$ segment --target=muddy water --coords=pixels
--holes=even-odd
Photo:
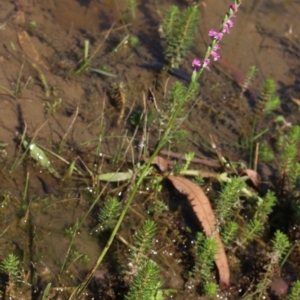
[[[115,170],[122,162],[111,166],[111,162],[103,159],[94,159],[99,139],[103,140],[100,151],[112,157],[118,147],[123,151],[128,145],[133,132],[123,124],[129,111],[143,108],[143,92],[147,93],[148,87],[153,87],[159,105],[163,99],[165,86],[169,87],[177,78],[157,77],[156,70],[148,66],[154,63],[163,63],[163,53],[158,30],[165,11],[172,3],[184,8],[188,5],[183,1],[139,1],[136,10],[136,19],[126,23],[121,17],[126,5],[125,1],[69,0],[53,0],[45,1],[31,0],[7,1],[0,2],[0,93],[0,142],[7,144],[1,150],[2,179],[0,184],[1,198],[1,257],[14,252],[20,259],[25,272],[24,277],[33,284],[34,288],[25,294],[27,299],[36,294],[50,281],[55,286],[65,285],[62,293],[67,297],[70,288],[81,282],[99,254],[105,242],[105,237],[98,238],[90,234],[91,228],[97,224],[97,208],[92,211],[68,252],[72,234],[67,229],[81,219],[102,187],[94,185],[88,174]],[[279,113],[283,114],[288,122],[299,124],[299,114],[292,114],[298,109],[291,97],[299,98],[299,55],[300,1],[245,0],[234,21],[235,25],[221,43],[221,60],[215,63],[204,73],[201,93],[202,105],[192,111],[187,127],[189,134],[188,141],[178,143],[173,150],[181,152],[193,151],[198,155],[212,156],[208,133],[212,134],[232,159],[248,159],[238,141],[249,136],[251,129],[251,110],[264,80],[270,78],[275,80],[282,103]],[[81,174],[86,176],[75,175],[63,181],[43,170],[28,157],[22,158],[23,151],[19,145],[22,135],[35,138],[36,143],[58,154],[69,162],[76,161]],[[190,64],[194,57],[202,58],[209,41],[207,33],[210,28],[217,29],[230,2],[223,0],[201,1],[199,28],[195,44],[180,69],[190,75]],[[171,249],[161,253],[165,287],[184,290],[184,282],[180,274],[184,268],[175,262],[182,260],[178,248],[171,243],[165,245],[160,240],[157,249]],[[111,83],[123,81],[126,85],[125,115],[118,125],[119,112],[107,99],[107,91]],[[90,51],[98,50],[92,62],[92,68],[105,70],[115,77],[110,77],[89,72],[79,76],[73,76],[83,55],[83,47],[86,40],[90,40]],[[102,293],[107,299],[120,298],[125,288],[109,267],[103,267],[100,271],[112,279],[112,288]],[[251,89],[251,95],[239,97],[240,87],[251,65],[257,66],[259,71]],[[166,213],[165,217],[171,221],[168,232],[182,228],[181,217]],[[127,44],[114,51],[118,45],[128,34],[139,38],[139,43],[135,48]],[[125,246],[120,243],[113,246],[114,258],[126,262]],[[67,165],[63,161],[48,154],[60,174],[66,174]],[[135,228],[143,221],[134,215],[129,217],[128,228]],[[261,171],[266,180],[272,175],[270,168],[266,166]],[[27,173],[29,177],[28,191],[24,197],[25,182]],[[124,229],[121,234],[131,240],[131,233]],[[67,253],[69,253],[65,269],[60,272]],[[190,299],[197,299],[197,294],[186,292]],[[149,138],[152,147],[156,141],[154,136]],[[102,287],[101,277],[95,288]],[[140,213],[145,214],[142,208],[135,207]],[[267,137],[273,138],[271,131]],[[90,259],[83,260],[84,255]]]

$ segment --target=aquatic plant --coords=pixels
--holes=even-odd
[[[269,280],[273,277],[276,271],[276,266],[282,261],[283,257],[288,251],[291,246],[287,236],[278,230],[275,233],[274,237],[272,240],[272,251],[269,255],[270,259],[268,263],[265,267],[265,271],[262,276],[262,277],[257,285],[257,291],[254,293],[259,292],[259,298],[261,299],[263,296],[268,285]]]
[[[283,185],[287,178],[290,182],[295,188],[298,177],[300,176],[300,164],[297,162],[296,157],[297,150],[299,146],[300,140],[300,126],[293,126],[289,131],[286,137],[282,143],[282,152],[280,162],[280,177]]]
[[[11,299],[17,297],[18,294],[17,281],[23,279],[21,275],[20,261],[18,257],[17,256],[13,254],[9,254],[8,256],[3,259],[0,265],[0,269],[2,273],[6,274],[8,277],[8,281],[4,283],[6,284],[4,295],[4,299]]]
[[[105,202],[100,209],[98,216],[99,225],[98,227],[100,231],[104,230],[111,229],[115,226],[117,219],[121,212],[121,204],[119,200],[115,197],[112,197]]]
[[[156,298],[162,283],[159,278],[159,266],[153,261],[149,260],[148,256],[150,248],[153,244],[153,239],[156,232],[156,223],[150,220],[146,220],[138,230],[132,241],[132,245],[130,245],[130,257],[125,272],[122,272],[125,274],[124,281],[129,283],[129,290],[125,297],[126,300],[143,299],[164,299],[162,298]]]
[[[159,280],[159,271],[158,267],[156,263],[151,261],[146,261],[138,273],[134,278],[132,284],[130,285],[130,289],[128,293],[125,297],[126,300],[133,300],[140,299],[142,300],[157,299],[156,296],[158,293],[158,291],[162,284]],[[162,299],[164,298],[159,298]]]
[[[138,270],[145,262],[145,260],[144,255],[148,252],[150,248],[153,243],[153,239],[156,233],[156,225],[153,221],[149,220],[146,220],[142,226],[138,231],[135,237],[134,238],[131,255],[130,262],[130,266],[134,269]]]
[[[0,265],[0,267],[1,271],[9,276],[9,281],[13,281],[20,277],[20,268],[19,264],[20,264],[19,258],[15,255],[13,254],[9,254],[8,256],[3,259]]]
[[[197,29],[198,17],[198,9],[194,7],[187,8],[184,12],[180,13],[177,6],[171,6],[167,12],[165,16],[164,21],[162,27],[162,35],[164,50],[165,59],[170,67],[178,67],[179,64],[184,58],[188,49],[192,46]]]
[[[218,245],[214,239],[209,237],[206,238],[202,233],[197,233],[195,243],[195,265],[191,276],[197,277],[199,276],[200,282],[205,295],[210,296],[216,295],[218,288],[216,284],[213,280],[212,271],[214,267],[214,262],[215,256],[218,252]]]
[[[136,149],[138,153],[137,158],[133,150],[131,166],[132,170],[127,171],[119,170],[107,173],[97,173],[102,138],[104,133],[99,134],[95,160],[97,166],[91,171],[81,161],[93,182],[92,202],[83,218],[68,230],[72,238],[61,272],[65,270],[66,260],[73,254],[76,260],[82,255],[71,248],[77,233],[93,209],[104,197],[109,185],[115,186],[122,181],[126,181],[126,189],[121,203],[116,197],[110,198],[100,205],[98,217],[101,229],[108,229],[111,234],[93,267],[69,299],[78,299],[87,287],[91,279],[108,252],[128,211],[141,188],[145,182],[155,190],[154,194],[159,195],[162,180],[172,183],[176,192],[185,195],[196,217],[204,229],[204,234],[198,234],[196,240],[193,275],[199,274],[202,291],[207,295],[215,295],[218,289],[213,272],[214,264],[216,264],[221,282],[225,276],[225,290],[230,285],[230,274],[225,251],[231,251],[231,256],[238,257],[237,250],[242,250],[253,241],[263,243],[261,236],[269,229],[268,219],[277,203],[276,194],[270,189],[265,193],[259,190],[260,179],[242,164],[236,164],[228,159],[218,150],[213,147],[219,159],[215,172],[207,172],[200,170],[189,170],[197,158],[193,152],[179,157],[185,159],[184,163],[177,163],[176,168],[170,168],[172,164],[167,162],[165,170],[159,166],[154,170],[153,163],[158,157],[159,152],[165,145],[175,145],[181,126],[199,100],[195,97],[200,89],[197,80],[204,68],[219,57],[220,41],[233,25],[232,19],[242,1],[235,1],[226,15],[218,31],[210,30],[209,35],[212,41],[203,60],[194,59],[193,64],[192,82],[187,86],[179,82],[173,83],[170,89],[166,84],[166,103],[156,116],[159,123],[157,143],[149,159],[146,147],[149,134],[149,116],[146,105],[139,115],[132,118],[136,131],[141,130]],[[148,256],[159,220],[146,221],[133,239],[127,273],[130,280],[125,281],[129,291],[125,299],[163,299],[158,297],[161,282],[159,278],[160,268],[158,264],[149,260]],[[191,8],[181,15],[176,7],[168,11],[164,24],[166,57],[171,67],[180,64],[190,45],[193,29],[190,24],[195,23],[197,9]],[[295,189],[299,176],[299,167],[294,150],[298,146],[297,130],[293,129],[282,139],[281,158],[280,162],[283,181],[292,181]],[[255,292],[264,294],[268,283],[273,273],[274,265],[279,263],[289,247],[288,241],[280,232],[276,232],[272,244],[270,259],[262,268]],[[258,119],[274,110],[278,105],[278,99],[275,95],[275,86],[272,81],[267,81],[263,87],[261,96],[253,113]],[[133,148],[136,136],[129,139],[126,131],[110,159],[110,165],[119,165],[124,156],[123,148],[127,143]],[[203,184],[207,184],[220,191],[211,208],[210,202],[203,189],[196,183],[182,176],[201,176]],[[243,88],[245,89],[254,76],[255,70],[251,69]],[[163,213],[164,202],[157,201],[156,213]],[[45,169],[50,172],[46,158],[42,160],[30,155],[41,164],[46,161]],[[123,118],[125,102],[119,99],[121,103],[120,110]],[[251,136],[251,149],[258,135]],[[31,143],[27,143],[24,148],[29,152]],[[178,21],[180,31],[174,31]],[[103,187],[99,182],[104,180],[107,184]],[[292,295],[297,295],[296,284]],[[248,224],[242,219],[246,214]],[[85,50],[86,62],[89,56]],[[255,135],[257,127],[253,125]],[[139,213],[142,220],[145,215]],[[119,93],[116,98],[121,98]],[[189,238],[187,233],[185,239]]]
[[[225,224],[229,221],[232,220],[233,215],[240,205],[240,201],[239,197],[241,196],[241,192],[242,190],[245,186],[245,182],[239,178],[233,178],[231,182],[224,184],[221,190],[217,203],[215,210],[216,216],[220,224]]]
[[[295,300],[299,299],[300,295],[300,282],[299,280],[295,282],[291,289],[290,296],[289,294],[288,300]]]
[[[247,72],[246,78],[242,85],[242,88],[241,95],[248,89],[256,75],[258,71],[257,67],[255,66],[251,66],[249,69],[248,74]]]

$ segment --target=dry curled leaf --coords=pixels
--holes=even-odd
[[[157,156],[153,159],[152,164],[158,165],[157,166],[162,173],[168,171],[171,165],[172,167],[173,163],[172,161],[161,156]]]
[[[222,289],[227,289],[230,284],[230,272],[228,263],[227,258],[224,247],[219,234],[216,224],[216,220],[209,200],[202,188],[197,185],[189,180],[183,177],[171,175],[167,177],[172,183],[175,188],[182,194],[186,195],[198,219],[201,223],[206,236],[215,239],[218,245],[219,252],[215,256],[215,262],[218,269],[219,274],[220,282]]]
[[[246,169],[241,172],[241,175],[247,175],[253,184],[254,186],[258,188],[260,184],[261,180],[261,178],[259,174],[255,171],[250,169]]]

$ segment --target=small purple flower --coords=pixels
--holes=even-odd
[[[222,32],[218,32],[212,29],[208,32],[210,33],[208,34],[211,38],[216,39],[222,39],[223,34]]]
[[[234,26],[234,22],[229,19],[226,24],[230,27],[233,27]]]
[[[201,61],[199,59],[195,58],[194,57],[192,64],[192,66],[193,70],[198,72],[201,65]]]
[[[204,68],[208,66],[209,66],[210,62],[211,61],[207,58],[203,60],[203,66]]]
[[[218,43],[217,44],[213,46],[213,51],[216,51],[220,49],[220,47]]]
[[[209,31],[208,36],[213,38],[219,33],[212,29],[210,30]]]
[[[212,58],[213,56],[214,61],[218,60],[219,57],[220,59],[220,56],[217,52],[213,51],[211,53]]]
[[[222,29],[223,34],[224,33],[228,33],[229,35],[230,31],[229,33],[229,28],[227,24],[225,24]]]
[[[231,6],[230,4],[230,10],[231,8],[234,12],[237,11],[238,7],[238,5],[236,5],[232,4]]]

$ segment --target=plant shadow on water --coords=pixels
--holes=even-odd
[[[217,27],[231,2],[212,0],[199,2],[197,11],[191,1],[82,1],[64,0],[58,1],[10,1],[0,4],[0,163],[1,167],[0,202],[0,234],[1,248],[0,279],[1,299],[264,299],[300,299],[300,255],[299,238],[300,220],[299,183],[300,179],[299,152],[300,132],[299,125],[299,39],[294,29],[299,27],[300,2],[267,0],[255,1],[244,0],[236,14],[235,25],[221,41],[222,57],[205,69],[200,79],[200,93],[193,91],[191,62],[195,56],[203,58],[210,41],[207,35],[210,29]],[[152,162],[148,158],[162,145],[163,149]],[[194,100],[178,110],[180,99]],[[227,255],[230,272],[230,286],[226,286],[227,274]],[[148,278],[149,289],[141,289],[143,279]],[[209,198],[208,210],[198,208]]]

